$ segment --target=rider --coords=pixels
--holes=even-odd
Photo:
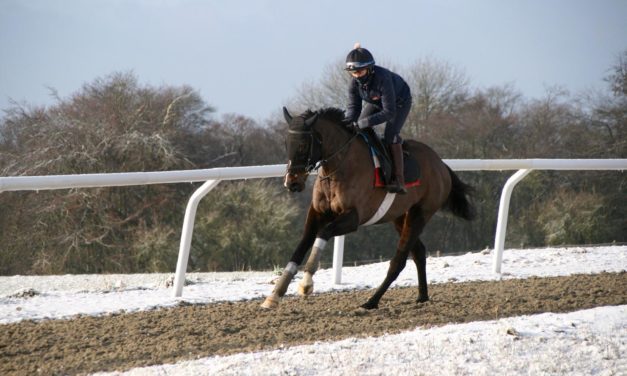
[[[390,192],[401,193],[406,193],[403,171],[402,140],[400,136],[401,129],[410,111],[412,100],[409,86],[399,75],[375,64],[373,55],[357,42],[352,50],[348,53],[345,68],[353,78],[348,90],[348,106],[345,121],[361,129],[385,123],[384,141],[391,152],[394,168],[394,178],[392,182],[387,188]],[[362,100],[366,102],[362,110]]]

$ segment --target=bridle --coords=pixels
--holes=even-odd
[[[304,145],[302,139],[307,139],[306,148],[302,154],[306,154],[306,158],[297,158],[302,163],[293,164],[291,159],[286,172],[290,174],[295,174],[293,170],[303,170],[308,174],[315,170],[317,171],[320,167],[325,166],[330,161],[339,156],[352,142],[359,134],[358,131],[353,135],[337,150],[327,157],[323,159],[322,152],[322,143],[319,134],[313,128],[314,121],[307,127],[300,129],[288,129],[288,150],[296,144],[300,146]],[[342,161],[340,165],[330,173],[328,173],[320,179],[328,179],[342,166]],[[344,161],[346,157],[341,160]]]
[[[318,134],[311,128],[307,129],[299,130],[288,129],[288,143],[294,143],[300,146],[303,145],[302,140],[304,139],[308,139],[306,150],[307,158],[298,158],[299,163],[302,159],[302,163],[293,164],[291,159],[287,171],[293,174],[293,170],[300,170],[302,169],[309,173],[319,168],[318,163],[322,158],[321,154],[322,152],[322,145]],[[295,145],[288,144],[286,148],[295,147]]]

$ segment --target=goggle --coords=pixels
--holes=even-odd
[[[347,61],[345,70],[351,71],[355,71],[363,69],[368,67],[368,66],[374,64],[371,62],[364,63],[362,62],[348,62]]]
[[[366,72],[367,68],[360,68],[362,69],[353,70],[349,71],[350,74],[354,76],[360,76],[364,74]]]

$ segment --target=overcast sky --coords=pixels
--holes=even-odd
[[[303,82],[318,80],[326,66],[344,59],[354,42],[359,41],[374,54],[376,60],[407,67],[421,58],[430,57],[447,62],[463,70],[476,88],[511,83],[527,97],[541,97],[548,86],[559,85],[574,92],[595,87],[604,87],[602,80],[621,52],[627,48],[627,0],[476,0],[341,1],[255,0],[0,0],[0,109],[9,107],[9,98],[32,105],[48,105],[53,103],[48,87],[54,88],[64,98],[79,90],[83,84],[116,72],[133,71],[143,85],[189,85],[198,91],[207,102],[217,108],[219,114],[236,113],[262,119],[278,111],[297,91]]]

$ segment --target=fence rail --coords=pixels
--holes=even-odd
[[[196,211],[199,201],[222,180],[280,177],[285,173],[286,165],[268,165],[264,166],[236,167],[191,170],[68,175],[30,176],[0,177],[0,192],[10,191],[67,189],[181,183],[206,182],[193,193],[187,205],[182,232],[174,284],[174,296],[181,296],[187,265]],[[495,237],[493,266],[496,273],[500,274],[510,200],[514,186],[533,170],[627,170],[627,159],[446,159],[445,161],[454,171],[493,171],[518,170],[505,184],[501,195]],[[341,283],[344,236],[335,238],[333,262],[335,283]]]
[[[283,176],[286,165],[274,165],[218,168],[189,170],[90,174],[69,175],[25,176],[0,177],[0,191],[47,190],[75,188],[84,188],[163,184],[202,182],[209,180],[228,180],[277,177]],[[443,161],[456,171],[497,171],[526,169],[549,170],[626,170],[627,159],[446,159]]]

